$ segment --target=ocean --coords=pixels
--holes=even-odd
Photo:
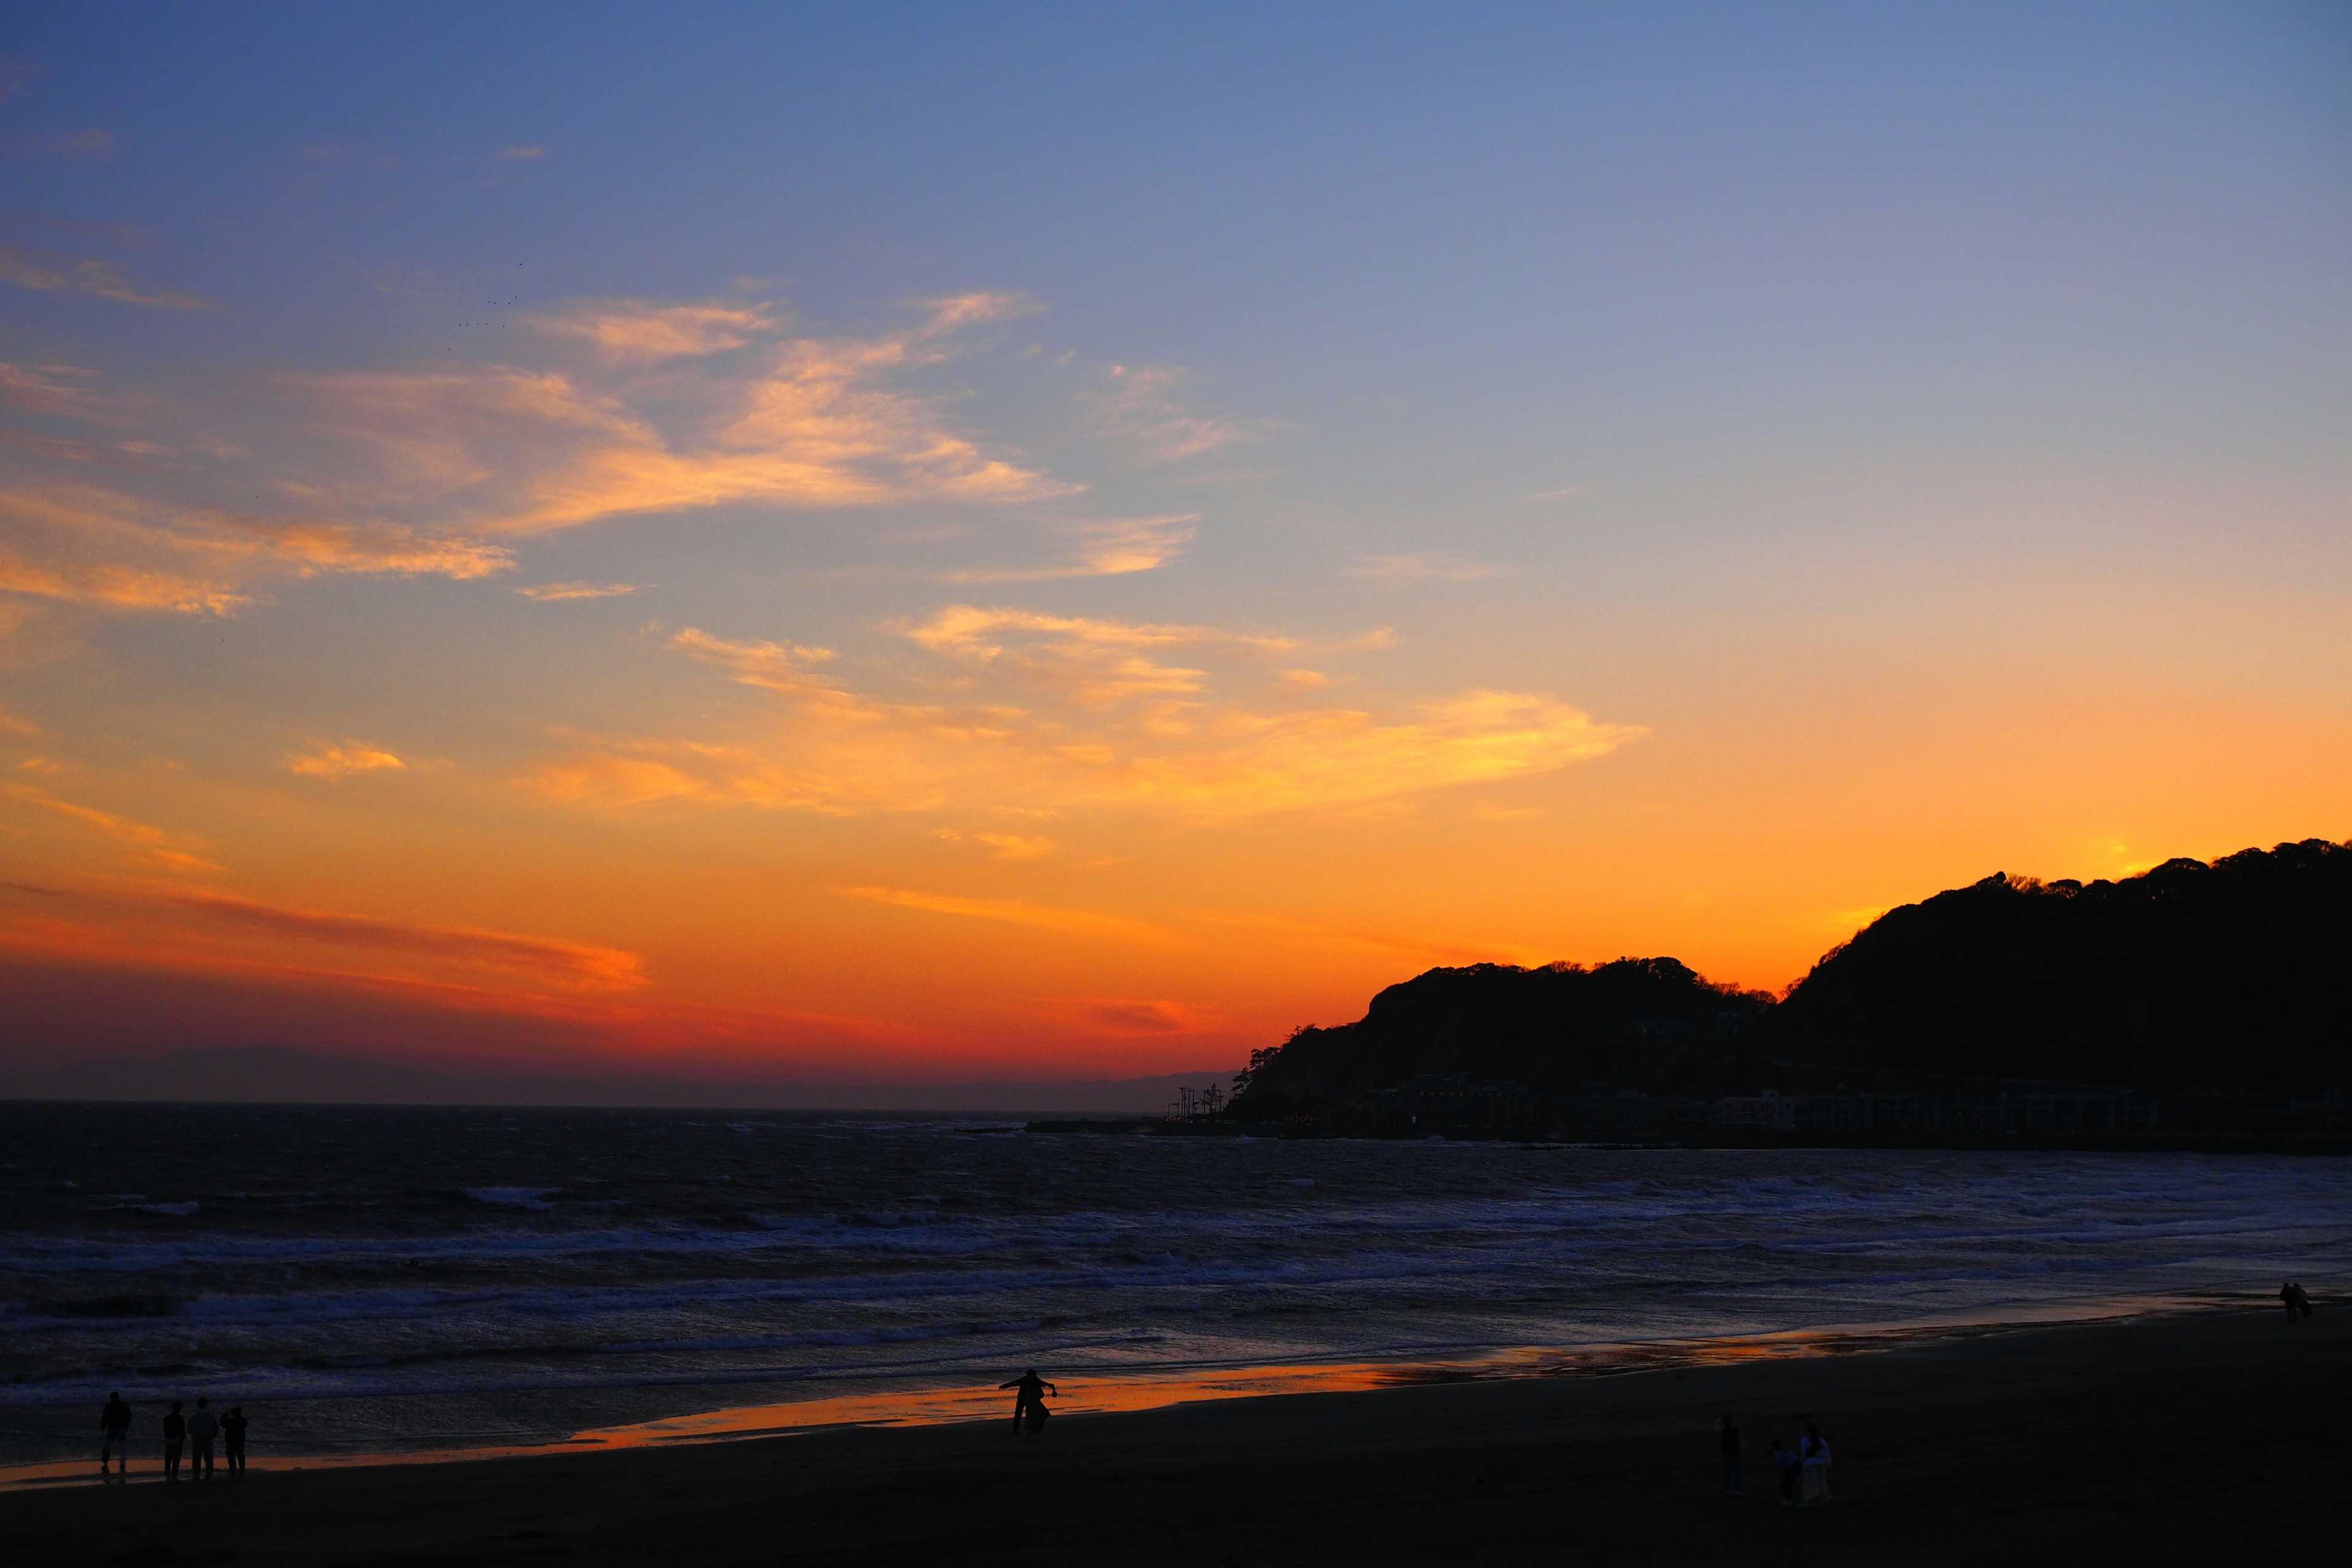
[[[566,1110],[16,1104],[0,1106],[0,1467],[94,1458],[98,1405],[119,1389],[152,1436],[162,1400],[243,1405],[256,1452],[327,1457],[556,1444],[573,1435],[742,1406],[884,1417],[947,1408],[1027,1369],[1084,1387],[1224,1379],[1226,1387],[1312,1386],[1316,1369],[1383,1367],[1401,1376],[1557,1369],[1601,1346],[1628,1352],[1849,1330],[1925,1331],[2273,1293],[2289,1277],[2317,1286],[2352,1271],[2352,1160],[2254,1156],[1624,1149],[1502,1143],[1027,1134],[1013,1118]]]

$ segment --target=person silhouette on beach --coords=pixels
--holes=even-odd
[[[2291,1323],[2312,1316],[2313,1309],[2307,1295],[2298,1282],[2289,1281],[2283,1285],[2279,1294]]]
[[[1732,1416],[1727,1414],[1721,1417],[1718,1436],[1723,1475],[1724,1489],[1727,1495],[1745,1495],[1742,1473],[1742,1441],[1739,1430]]]
[[[164,1470],[166,1482],[176,1482],[179,1478],[179,1469],[187,1427],[185,1419],[182,1414],[182,1402],[173,1401],[161,1426],[164,1443]]]
[[[110,1394],[101,1412],[101,1476],[107,1473],[110,1455],[119,1455],[119,1472],[127,1478],[130,1448],[129,1435],[132,1411],[117,1392]]]
[[[1805,1507],[1826,1507],[1831,1500],[1829,1487],[1830,1447],[1815,1425],[1808,1423],[1801,1451],[1801,1500]]]
[[[218,1418],[209,1408],[208,1398],[200,1397],[196,1403],[196,1409],[187,1424],[190,1450],[190,1469],[192,1479],[208,1482],[214,1472],[214,1443],[219,1429]]]
[[[1016,1435],[1024,1431],[1041,1432],[1047,1411],[1044,1402],[1044,1393],[1049,1390],[1058,1398],[1058,1387],[1040,1378],[1033,1367],[1023,1377],[999,1385],[1000,1389],[1017,1390],[1013,1423]]]
[[[246,1468],[246,1451],[245,1447],[247,1421],[239,1406],[231,1406],[221,1418],[220,1425],[227,1469],[233,1478],[241,1478]]]
[[[1771,1457],[1776,1468],[1780,1506],[1794,1507],[1798,1505],[1801,1468],[1801,1458],[1793,1448],[1785,1447],[1779,1437],[1770,1439]]]

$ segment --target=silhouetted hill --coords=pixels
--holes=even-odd
[[[1281,1047],[1256,1053],[1234,1110],[1245,1120],[1275,1119],[1318,1105],[1344,1103],[1422,1076],[1449,1075],[1565,1094],[1634,1089],[1658,1094],[1727,1093],[1741,1075],[1741,1049],[1771,1004],[1768,996],[1714,986],[1673,958],[1623,959],[1591,969],[1564,963],[1532,969],[1494,964],[1435,969],[1379,993],[1361,1021],[1328,1028],[1302,1027]]]
[[[1960,1077],[2053,1079],[2161,1090],[2188,1089],[2313,1089],[2352,1079],[2352,847],[2315,839],[2231,855],[2210,864],[2177,858],[2136,878],[2086,884],[1998,876],[1890,911],[1818,963],[1776,1011],[1778,1051],[1861,1075],[1924,1072]]]
[[[1674,958],[1625,959],[1594,968],[1481,965],[1435,969],[1381,992],[1358,1023],[1298,1030],[1285,1045],[1255,1052],[1233,1110],[1244,1121],[1278,1120],[1348,1108],[1366,1125],[1402,1121],[1401,1102],[1378,1098],[1399,1089],[1438,1111],[1490,1121],[1591,1120],[1592,1108],[1563,1111],[1558,1097],[1633,1093],[1698,1100],[1759,1091],[1989,1092],[2034,1082],[2175,1093],[2189,1089],[2285,1094],[2340,1088],[2352,1079],[2352,847],[2311,840],[2205,863],[2181,858],[2123,881],[2044,882],[2000,875],[1888,912],[1819,963],[1782,1002],[1708,984]]]

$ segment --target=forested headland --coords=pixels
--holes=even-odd
[[[1355,1023],[1305,1028],[1254,1055],[1226,1115],[1242,1122],[1420,1128],[1450,1124],[1609,1126],[1821,1126],[2138,1131],[2208,1126],[2344,1128],[2344,1087],[2352,1078],[2352,846],[2315,839],[2203,861],[2179,858],[2135,877],[2085,883],[1998,874],[1888,911],[1822,958],[1782,996],[1715,984],[1670,956],[1528,968],[1497,964],[1434,969],[1381,992]]]

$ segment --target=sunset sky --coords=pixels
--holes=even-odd
[[[263,1042],[376,1057],[829,1080],[1118,1077],[1221,1067],[1433,964],[1675,954],[1714,980],[1779,989],[1880,910],[1998,871],[2089,878],[2352,829],[2352,13],[2339,5],[2103,6],[11,6],[0,49],[0,994],[11,1060]]]

